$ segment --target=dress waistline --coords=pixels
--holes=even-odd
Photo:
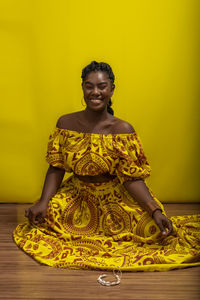
[[[74,177],[78,178],[79,180],[84,182],[87,183],[102,183],[111,181],[117,177],[116,175],[112,175],[108,173],[94,176],[86,176],[88,175],[84,176],[80,175],[74,173]]]
[[[117,185],[119,185],[121,186],[120,182],[117,176],[116,176],[108,181],[99,183],[89,182],[85,182],[81,180],[76,176],[75,175],[71,175],[69,178],[62,183],[62,186],[67,186],[70,181],[72,182],[72,184],[73,188],[74,188],[81,192],[85,191],[86,192],[93,192],[97,193],[101,192],[105,193],[106,191],[110,191],[111,186],[113,190]]]

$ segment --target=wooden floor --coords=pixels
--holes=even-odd
[[[97,271],[93,271],[58,269],[40,265],[20,250],[14,243],[12,239],[12,232],[16,225],[24,220],[24,209],[30,205],[26,204],[0,204],[0,222],[1,226],[0,235],[0,299],[10,299],[8,300],[22,299],[26,300],[31,299],[57,299],[115,299],[158,300],[156,299],[174,300],[178,299],[183,300],[200,300],[200,267],[196,267],[165,272],[145,272],[133,273],[124,272],[120,286],[108,287],[101,286],[97,281],[97,277],[103,272]],[[196,204],[166,204],[165,208],[169,216],[200,213],[200,205]],[[107,272],[111,279],[111,273]]]

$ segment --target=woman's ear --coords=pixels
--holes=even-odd
[[[115,84],[113,83],[111,87],[111,96],[112,96],[115,88]]]
[[[113,92],[115,88],[115,84],[113,83],[112,83],[111,89]]]

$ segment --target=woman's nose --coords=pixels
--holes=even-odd
[[[97,88],[99,87],[94,87],[93,91],[93,95],[99,95],[100,93],[99,89]]]

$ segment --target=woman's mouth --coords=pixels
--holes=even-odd
[[[90,100],[93,104],[97,104],[95,105],[102,103],[102,100],[100,99],[92,99]]]

